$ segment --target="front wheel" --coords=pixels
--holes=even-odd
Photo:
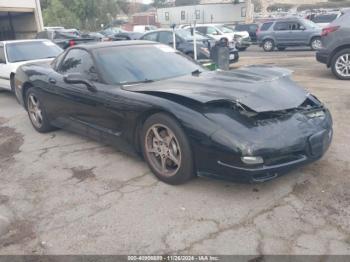
[[[144,124],[141,136],[143,155],[153,173],[162,181],[169,184],[174,185],[182,184],[188,181],[194,177],[193,158],[189,142],[184,132],[176,120],[165,114],[161,113],[157,113],[146,120]]]
[[[321,49],[322,45],[321,39],[320,37],[316,37],[312,39],[311,42],[310,47],[311,45],[311,49],[315,51]]]
[[[263,44],[263,48],[265,52],[270,52],[274,50],[275,46],[274,41],[270,39],[268,39],[264,41]]]
[[[335,56],[333,58],[331,63],[332,71],[333,72],[335,76],[342,80],[350,80],[350,49],[344,49],[335,54]]]
[[[28,115],[33,126],[38,132],[42,133],[46,133],[55,129],[50,125],[47,115],[46,110],[38,93],[35,88],[29,88],[26,93],[26,106],[28,113]]]

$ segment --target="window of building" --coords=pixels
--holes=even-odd
[[[185,11],[181,11],[181,20],[185,20],[186,18]]]
[[[165,12],[165,20],[168,21],[169,21],[169,12]]]
[[[195,19],[198,20],[200,19],[200,10],[196,10],[195,13]]]
[[[241,10],[241,17],[246,17],[246,7],[242,7]]]

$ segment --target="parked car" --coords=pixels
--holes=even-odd
[[[316,57],[319,62],[326,64],[328,68],[331,68],[334,75],[340,79],[345,80],[350,80],[350,10],[346,11],[340,17],[327,27],[323,29],[322,36],[322,48],[316,53]]]
[[[189,31],[184,29],[179,29],[175,31],[176,33],[176,48],[183,53],[194,59],[194,52],[193,37]],[[140,37],[140,40],[145,40],[159,42],[173,47],[173,33],[171,29],[160,29],[155,31],[149,32]],[[210,47],[209,43],[208,38],[198,35],[197,40],[197,55],[198,59],[210,59],[210,50],[209,52]]]
[[[102,34],[98,32],[85,32],[87,33],[82,33],[81,36],[83,38],[92,38],[96,40],[97,41],[110,41],[110,38],[109,38]]]
[[[290,71],[285,69],[262,66],[247,67],[231,71],[208,71],[181,53],[165,45],[143,41],[120,41],[84,45],[70,48],[50,65],[44,64],[34,64],[21,66],[16,73],[16,93],[20,102],[28,112],[29,119],[36,130],[42,133],[48,132],[55,128],[62,128],[95,138],[126,152],[135,154],[141,153],[152,171],[161,180],[170,184],[179,184],[184,183],[199,174],[249,182],[264,182],[275,178],[294,168],[316,161],[322,157],[332,141],[332,123],[331,114],[321,102],[290,79]]]
[[[100,33],[107,37],[112,38],[117,34],[124,32],[126,32],[126,31],[119,27],[110,27],[108,28],[107,28],[99,32]]]
[[[336,12],[338,13],[331,13],[315,15],[311,20],[312,21],[321,27],[324,28],[326,27],[335,20],[341,15],[341,12]]]
[[[40,61],[46,62],[50,62],[63,51],[62,49],[50,41],[48,40],[17,40],[15,41],[6,41],[0,42],[0,88],[10,90],[14,92],[14,83],[15,75],[17,68],[21,65]]]
[[[134,25],[133,28],[133,32],[142,33],[144,33],[150,31],[157,30],[158,28],[157,26],[151,25]]]
[[[230,43],[235,43],[236,47],[239,51],[243,51],[245,50],[250,46],[251,42],[248,32],[236,32],[234,31],[230,28],[221,24],[198,24],[195,29],[204,35],[207,35],[217,40],[218,41],[224,38]],[[190,28],[190,26],[189,26],[185,28]]]
[[[48,39],[50,40],[63,49],[66,49],[72,46],[81,44],[85,43],[99,41],[92,37],[81,37],[80,33],[78,30],[74,29],[58,29],[53,30],[47,30],[40,32],[36,35],[36,39]]]
[[[257,24],[238,24],[231,28],[235,30],[235,31],[242,32],[248,32],[251,40],[254,43],[258,42],[257,41],[257,37],[256,33],[259,28],[259,25]]]
[[[321,33],[322,29],[317,25],[311,21],[303,18],[291,17],[293,18],[288,18],[278,19],[274,21],[269,21],[262,24],[257,33],[258,39],[258,43],[265,51],[270,52],[276,48],[281,51],[285,50],[287,47],[296,46],[310,46],[313,50],[317,50],[321,48]]]

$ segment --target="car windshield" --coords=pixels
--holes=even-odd
[[[155,81],[177,77],[189,74],[196,71],[198,72],[206,70],[175,50],[168,46],[159,44],[160,45],[147,45],[119,46],[97,49],[94,53],[97,65],[104,79],[110,84],[124,85]]]
[[[6,45],[6,48],[8,60],[12,63],[24,61],[44,59],[57,57],[57,56],[64,51],[59,47],[53,43],[49,41],[35,41],[31,42],[26,42],[10,43]]]
[[[184,39],[186,41],[192,41],[193,39],[193,37],[191,33],[191,29],[185,30],[187,29],[178,29],[180,30],[176,30],[177,35]],[[196,32],[196,40],[204,40],[209,39],[200,34]]]
[[[302,19],[303,24],[307,27],[312,28],[320,28],[320,26],[315,23],[311,21],[306,19]]]
[[[215,26],[223,33],[232,33],[235,32],[231,29],[225,26]]]

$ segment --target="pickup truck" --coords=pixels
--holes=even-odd
[[[56,29],[54,30],[46,30],[38,33],[36,37],[38,39],[48,39],[50,40],[63,49],[66,49],[72,46],[93,42],[95,42],[100,41],[93,37],[82,37],[78,30],[74,29]]]

